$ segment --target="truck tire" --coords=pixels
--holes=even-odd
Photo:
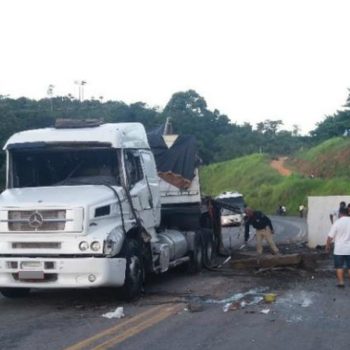
[[[28,296],[30,292],[30,289],[28,288],[2,288],[0,291],[3,296],[9,298],[22,298]]]
[[[215,257],[215,249],[213,231],[209,229],[202,229],[202,235],[204,243],[203,244],[203,262],[205,267],[211,267],[213,264]]]
[[[200,231],[197,231],[195,236],[194,245],[193,251],[190,252],[190,260],[188,266],[188,272],[191,273],[197,273],[201,271],[203,264],[203,252],[202,235]]]
[[[139,298],[142,292],[143,288],[145,273],[144,267],[143,260],[139,243],[135,239],[131,239],[126,242],[124,254],[124,256],[126,259],[126,264],[125,279],[123,287],[121,289],[122,298],[127,301],[131,301]]]

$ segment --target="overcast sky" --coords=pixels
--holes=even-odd
[[[0,94],[15,97],[24,96],[37,99],[45,97],[48,85],[53,83],[55,96],[71,93],[78,98],[78,86],[73,84],[75,80],[86,80],[85,98],[102,96],[106,99],[119,100],[129,103],[141,101],[151,106],[164,107],[174,92],[194,89],[205,98],[210,109],[217,109],[235,122],[255,124],[266,119],[281,119],[288,130],[297,123],[305,134],[314,128],[315,124],[342,107],[347,97],[350,84],[350,47],[349,43],[350,23],[350,1],[294,0],[124,0],[0,0]]]

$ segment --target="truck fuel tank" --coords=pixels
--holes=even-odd
[[[166,230],[158,234],[159,242],[165,244],[169,245],[169,254],[170,260],[172,260],[177,259],[182,257],[188,252],[189,246],[186,237],[182,232],[175,230]]]

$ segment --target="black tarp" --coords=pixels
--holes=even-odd
[[[158,172],[161,174],[172,174],[178,177],[180,177],[186,180],[180,187],[189,187],[189,186],[195,175],[195,171],[197,158],[196,140],[194,136],[190,135],[179,135],[173,145],[169,149],[163,138],[163,134],[164,126],[158,127],[160,128],[155,129],[147,134],[149,143],[156,160]],[[163,178],[167,181],[173,184],[168,178],[161,176]],[[181,185],[174,184],[178,187]]]

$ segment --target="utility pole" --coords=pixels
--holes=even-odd
[[[84,99],[84,85],[88,84],[87,83],[86,81],[81,81],[81,88],[82,102]]]
[[[87,83],[86,81],[82,80],[77,80],[73,82],[75,83],[74,84],[78,85],[79,96],[79,100],[81,103],[84,99],[84,85],[88,84]]]
[[[52,99],[53,95],[53,91],[55,87],[54,85],[50,84],[48,87],[47,92],[48,97],[49,96],[50,103],[51,113],[53,110],[53,104]]]

